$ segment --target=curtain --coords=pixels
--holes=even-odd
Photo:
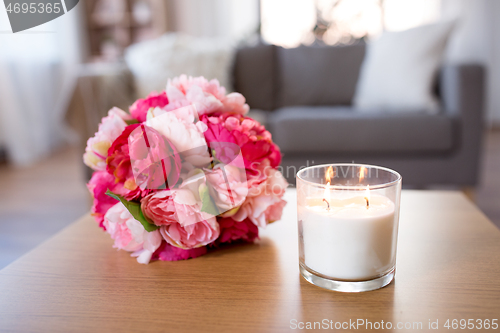
[[[6,148],[10,162],[16,165],[28,165],[45,156],[65,141],[64,114],[66,103],[77,65],[84,59],[85,49],[82,36],[81,4],[73,10],[54,20],[37,27],[16,34],[12,34],[4,5],[0,5],[0,144]]]

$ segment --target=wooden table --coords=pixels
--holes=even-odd
[[[344,332],[353,328],[348,321],[365,320],[358,330],[364,329],[367,321],[374,325],[413,327],[399,331],[417,331],[416,325],[422,325],[421,331],[428,331],[429,322],[438,322],[439,330],[448,331],[444,326],[447,320],[474,319],[500,320],[500,231],[470,202],[459,192],[403,191],[396,278],[389,286],[376,291],[353,294],[327,291],[310,284],[300,277],[298,266],[295,190],[287,192],[288,205],[281,221],[271,225],[262,234],[258,244],[235,247],[211,253],[197,259],[178,262],[155,262],[149,265],[140,265],[125,252],[113,249],[111,239],[96,226],[91,217],[87,215],[0,272],[0,331],[73,332],[129,332],[240,332],[288,331],[308,322],[344,326]]]

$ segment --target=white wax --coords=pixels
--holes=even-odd
[[[370,204],[368,210],[364,196],[359,196],[347,199],[330,199],[330,210],[326,210],[326,204],[322,198],[307,198],[305,207],[298,207],[298,217],[302,230],[304,262],[309,268],[321,274],[334,278],[345,280],[366,280],[380,275],[388,271],[395,264],[395,247],[396,243],[395,226],[395,206],[393,202],[385,197],[373,194],[369,200]]]

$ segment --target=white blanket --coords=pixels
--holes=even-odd
[[[184,74],[191,76],[203,76],[209,80],[218,79],[221,85],[225,87],[228,91],[232,91],[230,73],[234,55],[234,49],[229,42],[221,39],[209,38],[198,38],[176,33],[168,33],[157,39],[136,44],[129,47],[125,53],[125,60],[131,71],[133,73],[139,98],[143,98],[153,91],[160,91],[165,89],[168,79]]]

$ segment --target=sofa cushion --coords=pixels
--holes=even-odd
[[[327,152],[400,153],[427,152],[443,152],[453,148],[454,138],[455,119],[445,115],[431,115],[421,112],[403,114],[395,113],[361,113],[349,107],[286,107],[273,112],[269,120],[269,126],[273,135],[273,139],[280,147],[283,153],[310,152]]]
[[[275,59],[276,45],[260,44],[255,46],[248,46],[238,49],[236,53],[233,71],[233,84],[235,91],[244,95],[248,104],[252,108],[272,111],[275,107],[274,99],[276,82],[275,81],[276,63]]]
[[[308,47],[304,46],[291,49],[278,48],[279,84],[280,89],[279,106],[310,105],[350,105],[354,95],[359,73],[365,52],[365,44],[345,46],[318,46]]]

